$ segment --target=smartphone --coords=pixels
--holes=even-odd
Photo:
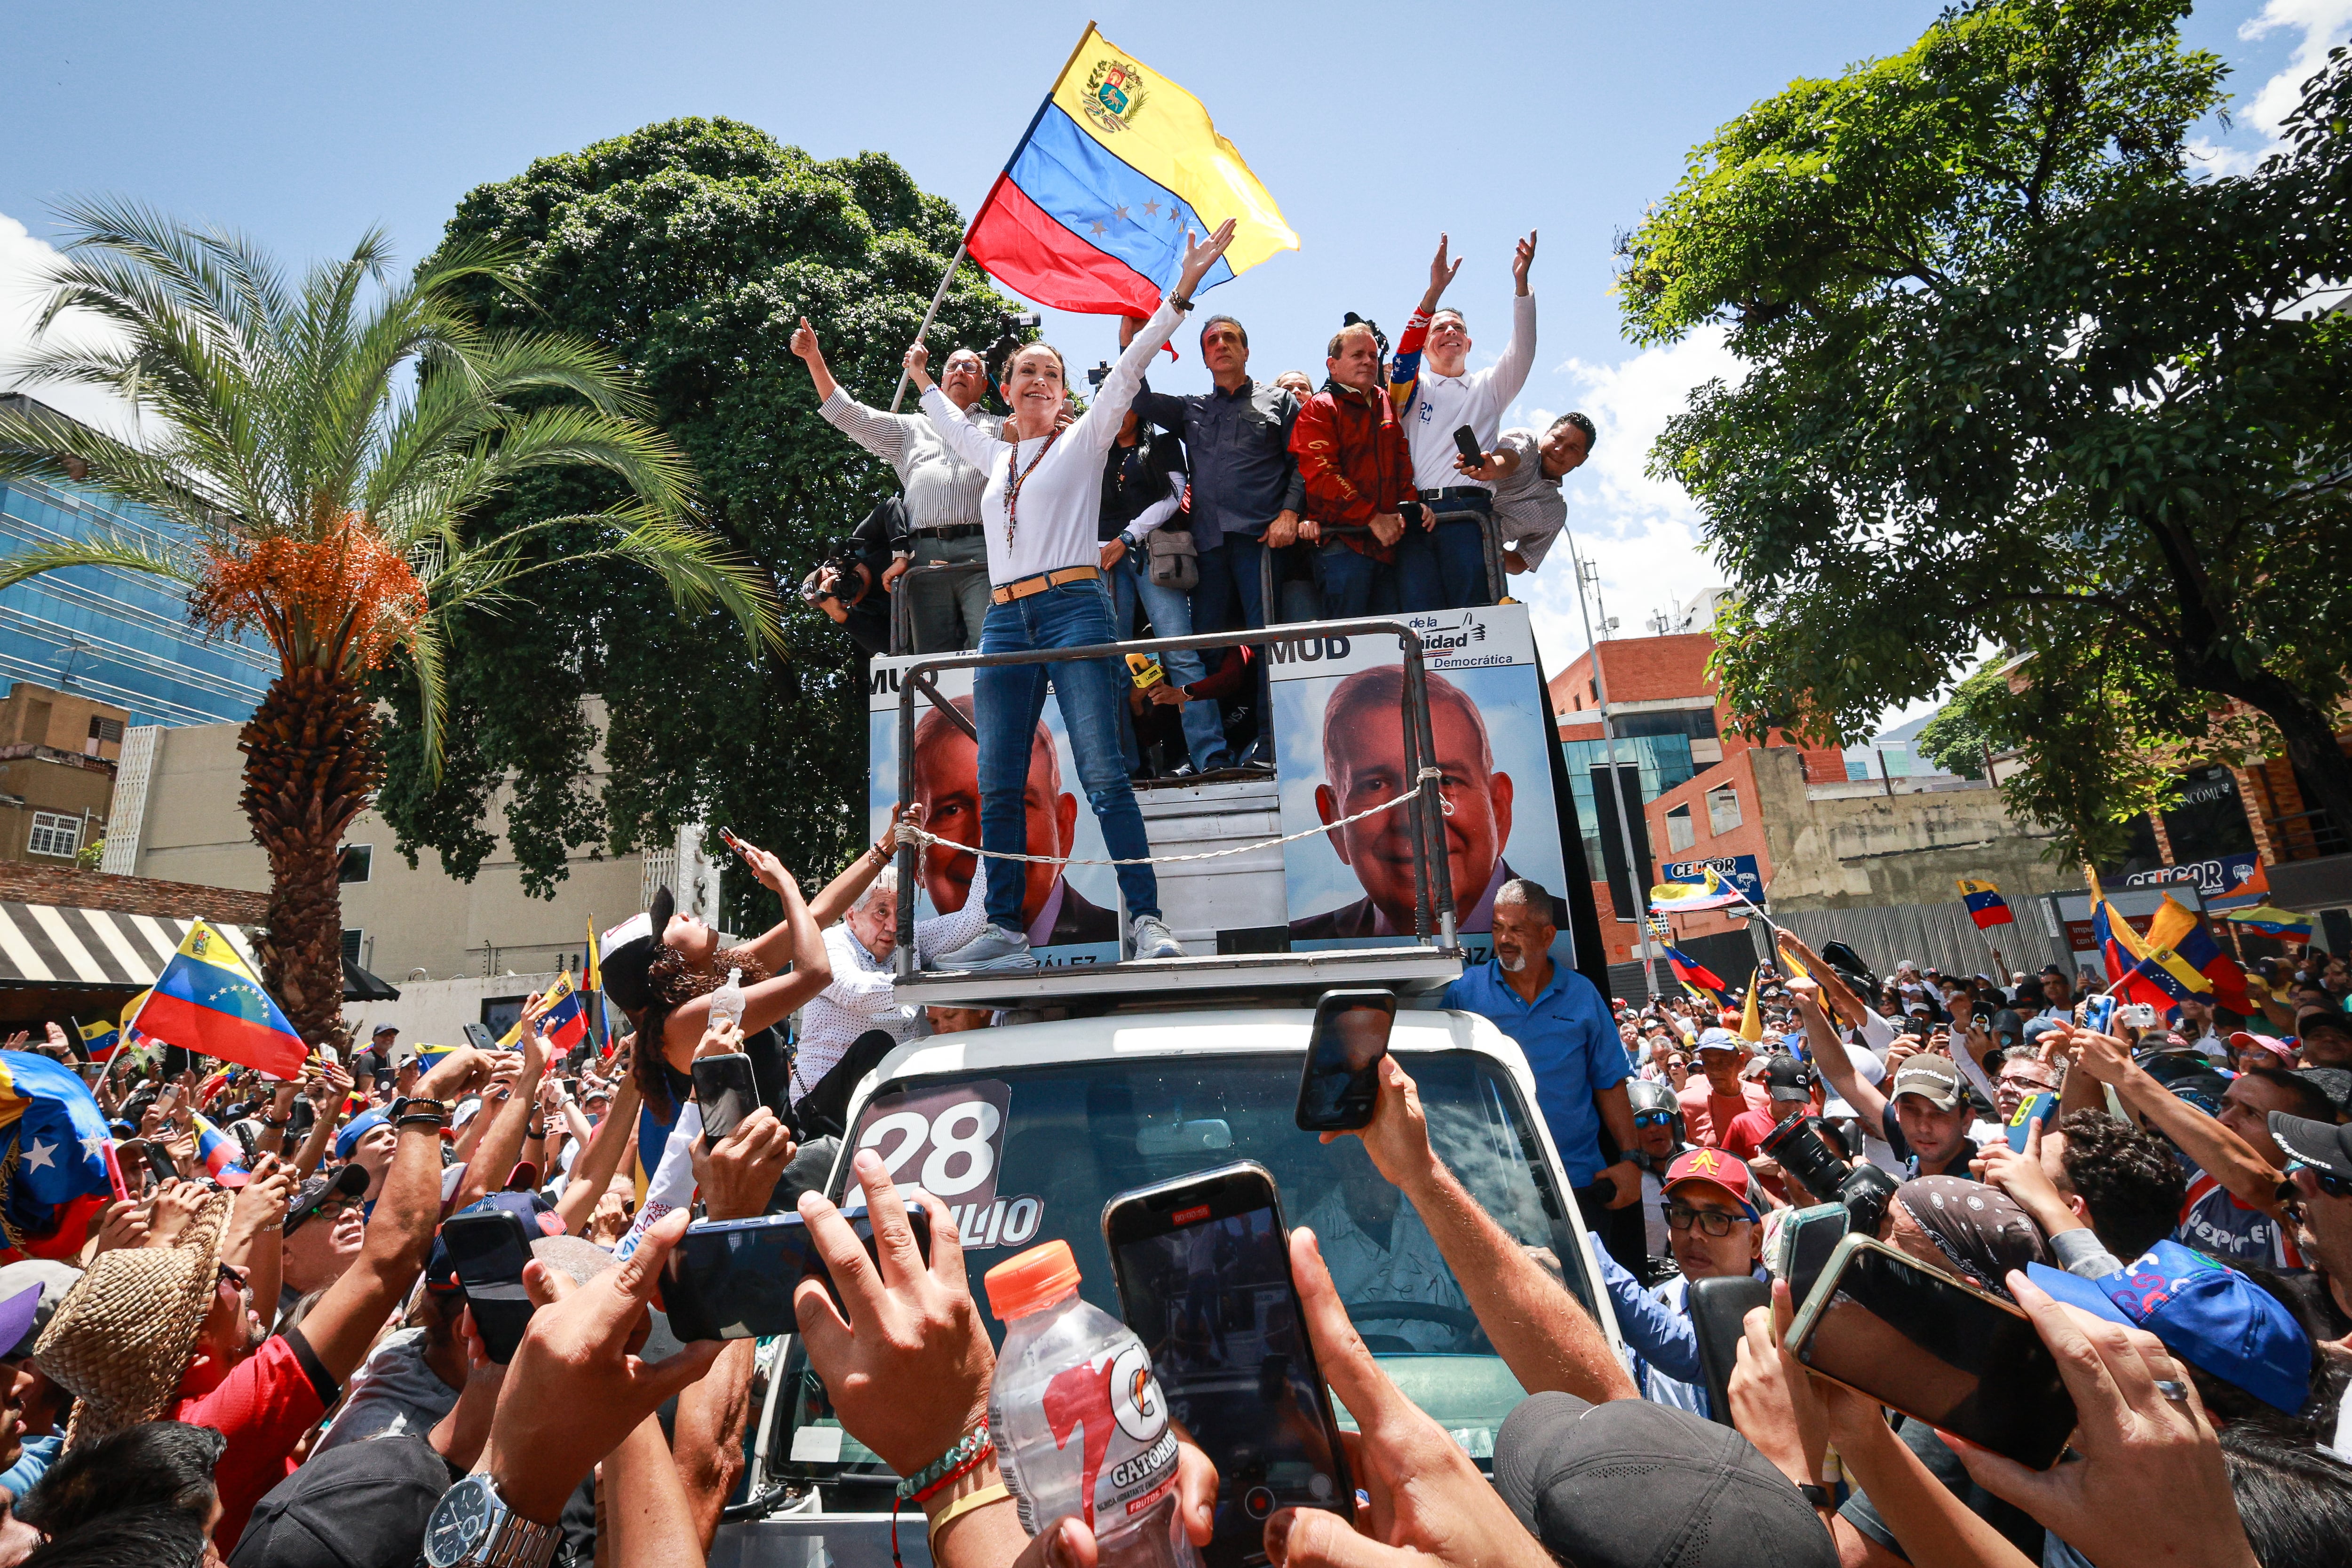
[[[1983,1290],[1949,1277],[1872,1237],[1855,1235],[1841,1241],[1817,1287],[1801,1308],[1787,1337],[1798,1359],[1812,1370],[1873,1399],[2038,1469],[2055,1463],[2077,1423],[2077,1414],[2053,1357],[2023,1311]]]
[[[2103,994],[2089,997],[2084,1004],[2084,1027],[2095,1033],[2111,1034],[2116,1003],[2116,998],[2111,994]]]
[[[529,1235],[518,1215],[502,1209],[487,1209],[456,1215],[442,1224],[441,1235],[490,1360],[503,1365],[510,1361],[535,1310],[521,1279],[531,1256]]]
[[[1288,1263],[1287,1238],[1276,1184],[1264,1166],[1245,1161],[1118,1194],[1106,1205],[1102,1223],[1124,1321],[1142,1341],[1171,1409],[1216,1465],[1220,1480],[1212,1540],[1202,1554],[1208,1568],[1236,1568],[1265,1563],[1264,1522],[1277,1509],[1311,1506],[1351,1519],[1355,1491],[1327,1387],[1304,1328]]]
[[[732,1132],[739,1124],[761,1106],[750,1056],[738,1053],[697,1058],[690,1069],[703,1125],[703,1146],[706,1150]]]
[[[1378,1097],[1379,1066],[1385,1055],[1397,1004],[1393,993],[1381,989],[1327,991],[1318,1002],[1302,1077],[1296,1114],[1296,1126],[1308,1131],[1360,1130],[1370,1123]]]
[[[1792,1211],[1782,1222],[1767,1246],[1767,1270],[1789,1283],[1793,1301],[1801,1303],[1807,1300],[1837,1246],[1850,1231],[1852,1215],[1842,1202],[1828,1202]]]
[[[2157,1027],[2158,1020],[2153,1005],[2143,1003],[2124,1004],[2116,1009],[2116,1021],[2124,1026],[2146,1030]]]
[[[1732,1276],[1704,1279],[1689,1283],[1687,1299],[1711,1419],[1727,1426],[1733,1425],[1727,1389],[1729,1377],[1737,1363],[1738,1345],[1745,1336],[1745,1316],[1751,1309],[1770,1304],[1770,1285],[1749,1277]]]
[[[1453,434],[1454,442],[1464,460],[1475,467],[1484,463],[1485,454],[1471,426],[1466,425],[1456,427]]]
[[[2040,1091],[2022,1100],[2004,1129],[2008,1143],[2014,1152],[2023,1154],[2027,1146],[2031,1122],[2039,1118],[2047,1131],[2054,1124],[2058,1097],[2051,1091]]]
[[[142,1152],[156,1181],[162,1183],[180,1180],[180,1173],[171,1157],[162,1145],[153,1142],[143,1142],[142,1145]]]
[[[803,1279],[820,1279],[838,1307],[841,1300],[799,1214],[784,1213],[743,1219],[693,1224],[665,1261],[662,1300],[674,1335],[682,1342],[761,1337],[799,1332],[792,1298]],[[930,1250],[929,1215],[927,1209],[909,1205],[907,1212],[919,1253],[928,1263]],[[845,1214],[870,1258],[877,1255],[870,1216],[863,1210]]]
[[[730,828],[722,825],[718,830],[719,836],[728,848],[740,857],[746,857],[746,845],[734,835]]]

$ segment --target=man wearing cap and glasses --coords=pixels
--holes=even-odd
[[[311,1178],[298,1188],[288,1204],[281,1241],[281,1285],[275,1317],[282,1320],[304,1296],[335,1283],[358,1258],[365,1238],[366,1218],[362,1202],[370,1182],[369,1173],[358,1165],[347,1164],[330,1173]]]
[[[1710,1414],[1696,1336],[1689,1312],[1688,1292],[1692,1280],[1712,1278],[1764,1277],[1760,1266],[1766,1199],[1746,1163],[1717,1148],[1687,1149],[1670,1164],[1661,1184],[1669,1246],[1679,1273],[1664,1284],[1649,1290],[1604,1253],[1599,1263],[1624,1341],[1636,1352],[1635,1378],[1647,1399],[1705,1415]]]
[[[2352,1331],[2352,1127],[2273,1112],[2266,1118],[2271,1136],[2288,1156],[2289,1211],[2296,1226],[2303,1256],[2325,1280],[2324,1325],[2327,1337],[2340,1339]]]

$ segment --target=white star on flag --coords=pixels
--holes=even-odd
[[[79,1142],[85,1150],[87,1158],[96,1161],[103,1161],[106,1150],[111,1140],[103,1133],[95,1133],[83,1138]]]
[[[52,1169],[51,1161],[55,1146],[47,1143],[35,1142],[26,1149],[24,1162],[26,1169]]]

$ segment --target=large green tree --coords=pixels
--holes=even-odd
[[[1693,153],[1687,175],[1627,241],[1621,300],[1631,335],[1654,344],[1719,324],[1746,374],[1700,389],[1654,448],[1653,468],[1691,489],[1740,601],[1719,627],[1718,670],[1731,702],[1824,740],[1858,738],[1886,708],[1932,694],[1984,640],[2034,655],[2024,691],[1987,698],[2033,749],[2011,800],[2065,829],[2061,852],[2107,858],[2133,814],[2162,802],[2170,780],[2153,758],[2283,744],[2313,802],[2352,827],[2352,771],[2333,739],[2352,669],[2352,581],[2341,569],[2352,443],[2352,321],[2315,308],[2352,263],[2352,68],[2339,49],[2287,125],[2284,149],[2242,177],[2203,178],[2184,151],[2189,127],[2222,102],[2221,63],[2179,43],[2185,0],[1986,0],[1948,12],[1910,49],[1760,101]]]
[[[589,563],[541,573],[528,605],[469,616],[451,632],[448,758],[437,782],[425,773],[413,713],[402,707],[383,808],[410,855],[432,847],[453,875],[470,879],[493,844],[493,792],[510,785],[501,818],[529,889],[551,898],[568,854],[661,844],[683,822],[725,823],[806,873],[824,874],[865,832],[866,739],[862,662],[841,630],[800,601],[795,587],[824,551],[897,484],[892,474],[819,418],[807,372],[786,345],[803,314],[821,331],[835,375],[855,396],[887,404],[904,353],[961,236],[961,217],[879,153],[821,163],[740,122],[695,119],[661,123],[559,157],[467,195],[447,227],[447,247],[495,245],[515,253],[530,304],[483,299],[493,323],[533,321],[593,340],[635,372],[661,426],[689,457],[700,479],[705,521],[770,574],[786,605],[778,645],[751,658],[721,616],[678,607],[635,578]],[[1004,301],[966,264],[940,310],[932,342],[989,344],[1012,325]],[[532,518],[579,510],[595,481],[564,477],[515,492],[509,512]],[[730,915],[758,921],[768,894],[730,878]],[[602,696],[610,725],[599,735],[583,698]],[[590,767],[599,745],[610,772],[597,784]]]

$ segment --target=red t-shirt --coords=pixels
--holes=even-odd
[[[1721,1147],[1721,1129],[1725,1129],[1745,1110],[1769,1107],[1769,1092],[1760,1085],[1742,1080],[1739,1097],[1716,1096],[1704,1078],[1694,1075],[1678,1096],[1685,1124],[1685,1138],[1695,1146]]]
[[[224,1555],[233,1550],[257,1502],[294,1470],[293,1450],[341,1393],[298,1328],[268,1340],[208,1394],[180,1397],[167,1406],[162,1418],[219,1429],[229,1441],[215,1468],[215,1482],[224,1511],[214,1536]]]

